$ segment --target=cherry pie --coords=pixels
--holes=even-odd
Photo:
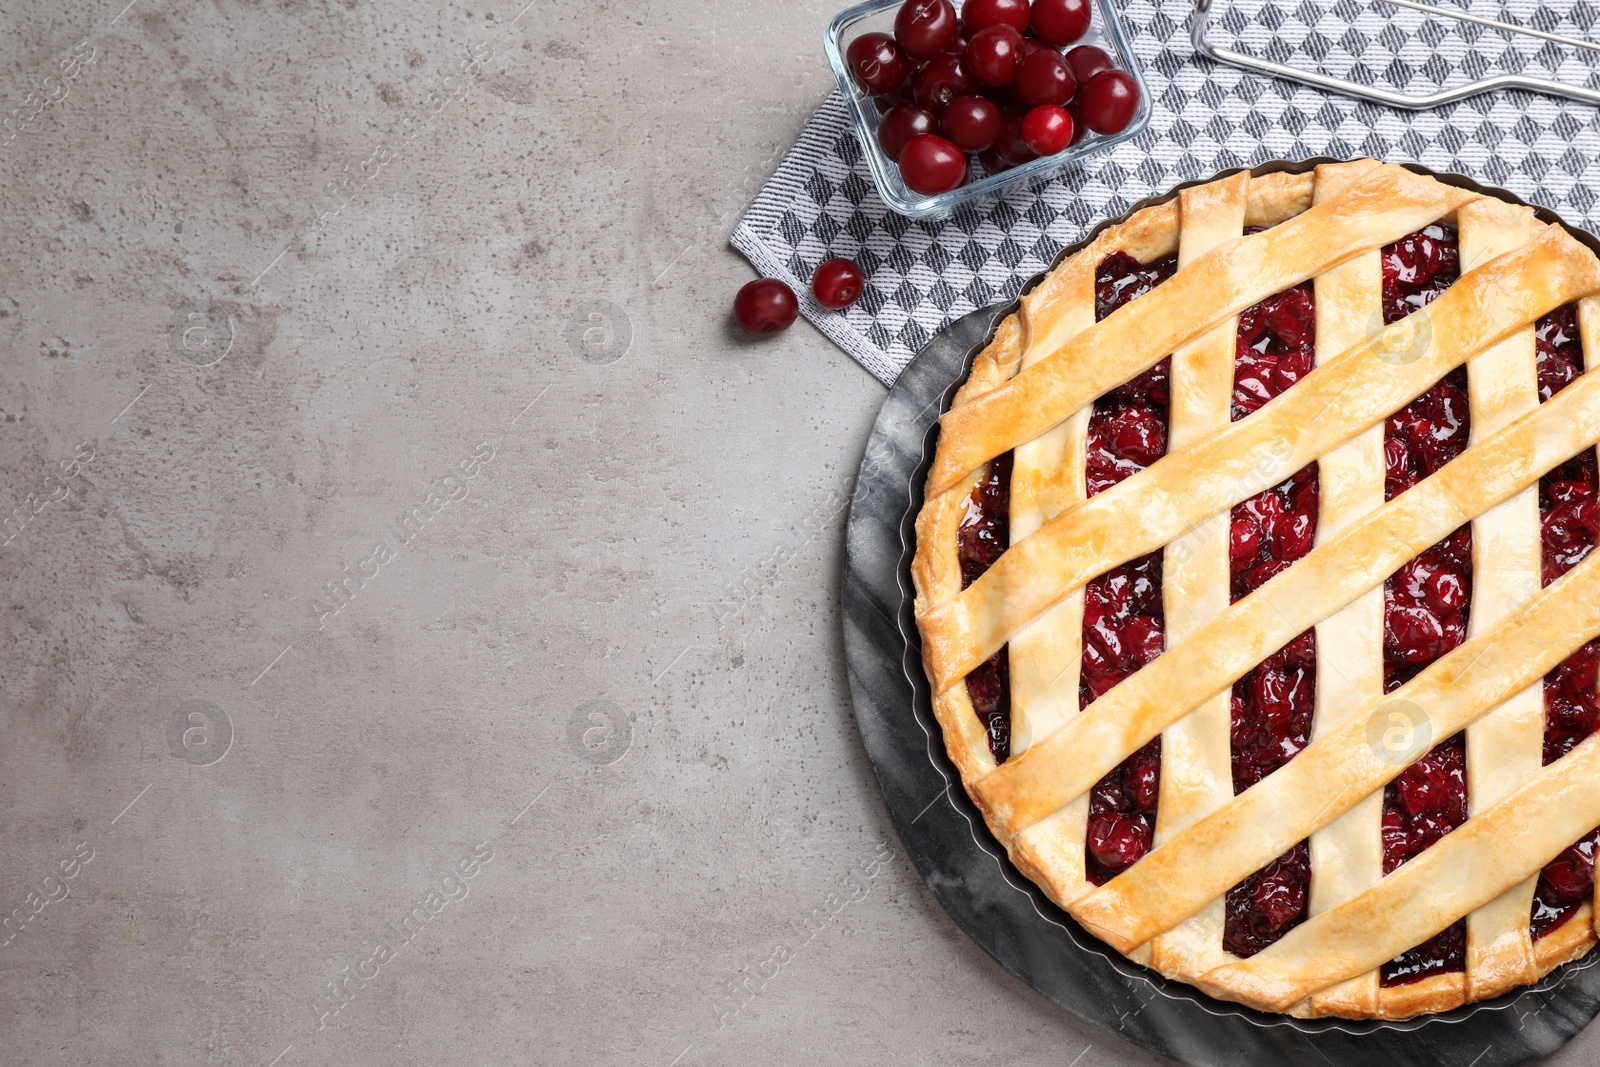
[[[1583,243],[1522,207],[1370,159],[1254,178],[1243,172],[1188,189],[1105,230],[1031,289],[979,357],[945,417],[917,525],[917,618],[937,716],[965,787],[1016,865],[1092,933],[1135,961],[1222,998],[1297,1016],[1400,1018],[1448,1009],[1523,986],[1595,945],[1594,877],[1600,792],[1596,667],[1600,649],[1600,514],[1594,449],[1600,438],[1600,377],[1581,373],[1600,353],[1600,262]]]

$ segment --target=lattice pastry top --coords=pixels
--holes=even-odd
[[[1293,1015],[1397,1018],[1444,1010],[1528,983],[1594,945],[1594,854],[1600,807],[1596,679],[1600,608],[1595,446],[1600,437],[1600,376],[1580,373],[1600,349],[1600,265],[1585,244],[1523,208],[1370,160],[1253,178],[1243,172],[1196,187],[1111,227],[1048,275],[1001,325],[944,418],[917,530],[917,617],[945,744],[969,793],[1015,864],[1087,929],[1132,959],[1219,997]]]

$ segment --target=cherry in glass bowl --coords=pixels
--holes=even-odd
[[[1102,51],[1115,69],[1124,73],[1138,90],[1135,108],[1126,125],[1112,133],[1097,132],[1080,118],[1076,97],[1066,103],[1075,128],[1066,149],[1049,156],[1037,156],[1025,148],[1007,153],[1009,127],[1004,126],[998,142],[986,149],[968,151],[969,180],[955,189],[932,195],[919,193],[906,184],[896,160],[883,149],[879,131],[886,113],[898,105],[929,106],[918,94],[933,100],[935,114],[953,99],[975,92],[999,95],[1016,92],[1016,84],[997,89],[985,88],[965,70],[964,54],[952,50],[964,39],[964,30],[936,58],[951,57],[951,65],[963,68],[947,78],[909,76],[897,93],[870,96],[852,73],[848,58],[852,43],[870,33],[894,35],[896,18],[905,0],[868,0],[836,15],[825,34],[825,49],[879,195],[896,212],[912,218],[943,218],[963,204],[1000,194],[1010,187],[1051,173],[1138,135],[1148,124],[1152,111],[1148,87],[1112,0],[1055,0],[1051,12],[1061,16],[1058,36],[1065,37],[1075,30],[1082,11],[1091,13],[1088,31],[1058,50],[1086,49],[1076,57],[1068,55],[1065,77],[1081,92],[1075,63]],[[1029,77],[1026,89],[1041,100],[1052,98],[1048,78]],[[944,33],[945,13],[930,2],[926,18]],[[964,25],[965,1],[951,0],[959,22]],[[1021,113],[1004,112],[1003,119],[1020,124]],[[987,0],[987,8],[1006,8],[1006,0]],[[887,138],[893,145],[905,139],[898,135]],[[1029,37],[1030,50],[1041,43]],[[914,71],[921,61],[911,60]]]

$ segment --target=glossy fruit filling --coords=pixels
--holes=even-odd
[[[1237,795],[1282,766],[1308,744],[1314,706],[1316,655],[1315,630],[1307,630],[1239,679],[1233,686],[1230,731],[1233,791]],[[1315,312],[1312,286],[1304,284],[1275,295],[1244,311],[1239,318],[1236,339],[1232,419],[1237,422],[1277,397],[1314,368]],[[1231,600],[1236,601],[1258,589],[1310,551],[1314,540],[1319,508],[1317,468],[1313,462],[1285,481],[1232,508],[1230,523]],[[1248,958],[1278,940],[1305,918],[1311,874],[1308,844],[1303,841],[1227,892],[1223,946],[1234,955]]]
[[[1472,582],[1471,529],[1468,524],[1403,566],[1387,580],[1384,590],[1384,691],[1396,689],[1465,640]],[[1467,816],[1465,735],[1457,734],[1435,747],[1385,787],[1382,821],[1383,872],[1388,874],[1463,823]],[[1458,368],[1385,422],[1386,499],[1392,499],[1443,467],[1467,447],[1471,427],[1465,369]],[[1459,251],[1454,231],[1435,225],[1401,239],[1381,251],[1384,323],[1394,323],[1438,298],[1460,275]],[[1400,985],[1464,967],[1466,938],[1464,920],[1383,965],[1380,974],[1384,986]]]
[[[1594,450],[1586,450],[1544,475],[1540,484],[1543,581],[1547,586],[1588,555],[1600,537],[1600,503],[1596,499],[1597,482]],[[1596,667],[1600,654],[1599,639],[1589,642],[1545,677],[1543,688],[1545,711],[1544,764],[1558,760],[1594,731],[1597,722]],[[1536,940],[1564,924],[1593,893],[1595,857],[1600,831],[1595,831],[1567,849],[1541,871],[1531,911],[1530,933]],[[1539,320],[1536,330],[1536,353],[1541,401],[1546,400],[1575,380],[1584,367],[1575,305],[1566,305]]]
[[[1459,246],[1456,231],[1442,224],[1434,224],[1404,237],[1382,250],[1382,308],[1385,325],[1391,324],[1432,302],[1460,276]]]
[[[989,463],[985,475],[974,488],[968,500],[967,508],[957,532],[957,544],[963,590],[985,572],[1003,553],[1009,542],[1009,502],[1013,453],[1006,452]],[[979,721],[985,726],[991,751],[997,763],[1003,763],[1010,752],[1010,699],[1008,647],[1002,647],[995,655],[968,674],[966,684],[969,697]]]
[[[1083,708],[1160,654],[1164,646],[1164,614],[1162,594],[1162,554],[1159,550],[1098,576],[1086,586],[1079,706]],[[1092,497],[1149,465],[1166,453],[1171,361],[1165,360],[1095,402],[1089,424],[1086,461],[1086,491]],[[1089,880],[1100,885],[1133,864],[1151,848],[1159,793],[1161,741],[1159,735],[1101,779],[1091,791],[1086,842],[1086,869]],[[1096,274],[1096,318],[1101,320],[1131,300],[1150,291],[1176,271],[1176,255],[1143,265],[1120,251],[1101,261]]]

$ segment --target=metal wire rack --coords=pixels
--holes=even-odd
[[[1409,94],[1304,69],[1210,43],[1205,37],[1215,0],[1197,0],[1189,22],[1190,37],[1196,52],[1215,62],[1312,86],[1318,89],[1407,110],[1427,110],[1497,90],[1520,89],[1600,106],[1600,91],[1545,78],[1516,74],[1497,74],[1464,85],[1427,94]],[[1422,3],[1417,0],[1379,0],[1390,5],[1415,10],[1431,16],[1480,25],[1509,34],[1533,37],[1584,50],[1600,52],[1600,44],[1582,39],[1487,18],[1451,8]]]

